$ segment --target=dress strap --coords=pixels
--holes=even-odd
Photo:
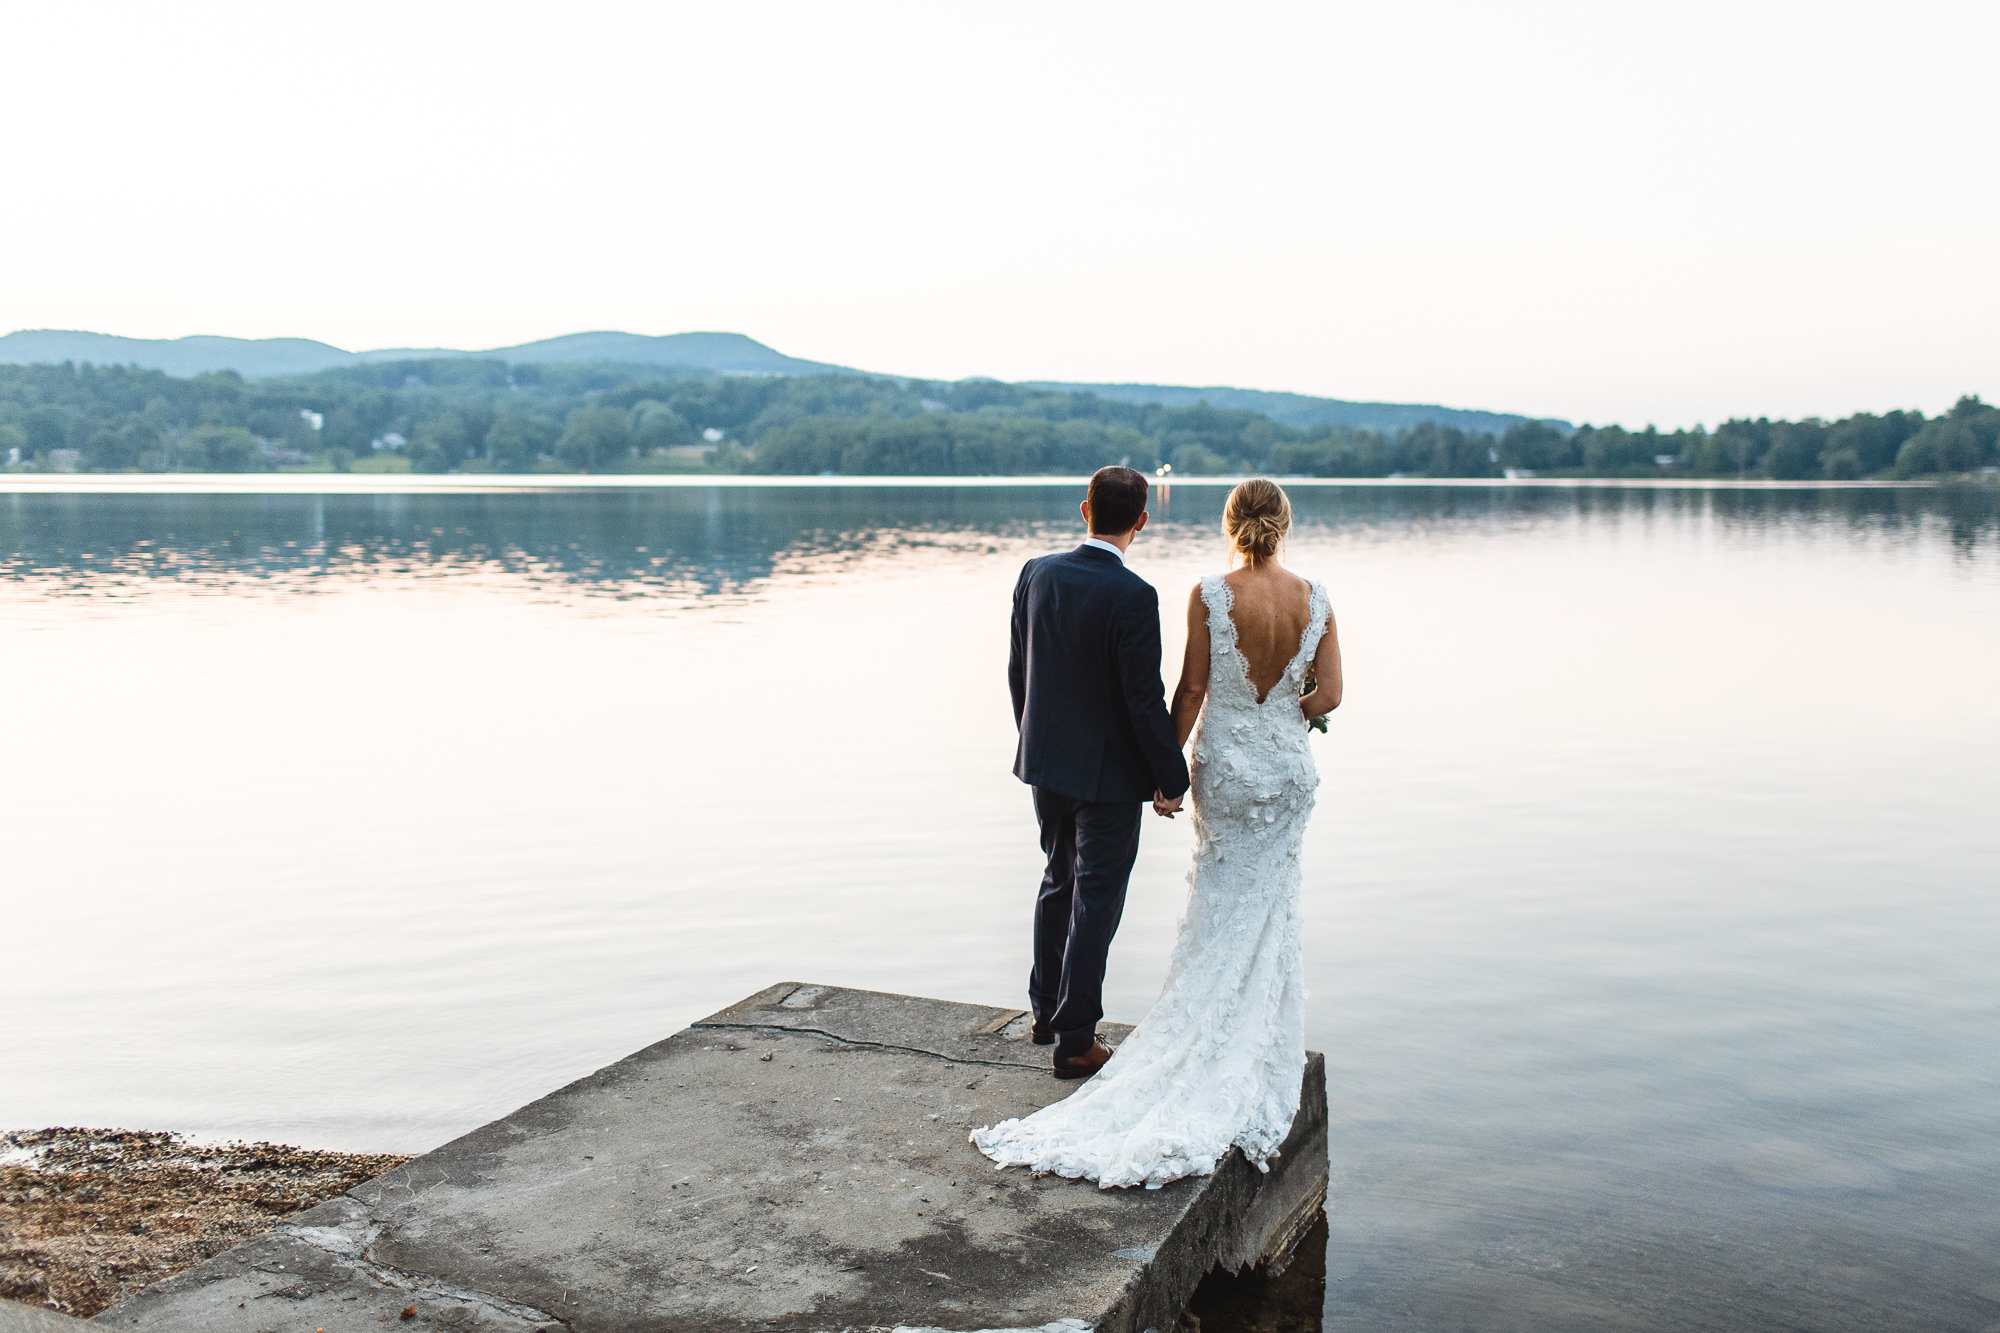
[[[1233,647],[1236,641],[1235,626],[1230,614],[1233,606],[1233,594],[1222,574],[1212,574],[1203,578],[1201,582],[1202,597],[1207,610],[1207,620],[1212,644]]]

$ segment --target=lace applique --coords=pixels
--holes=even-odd
[[[1263,702],[1257,700],[1229,613],[1233,597],[1219,574],[1201,582],[1210,633],[1211,669],[1208,695],[1193,737],[1192,818],[1197,844],[1188,878],[1189,893],[1162,995],[1103,1070],[1069,1097],[1029,1116],[973,1131],[972,1141],[995,1162],[1097,1180],[1102,1186],[1160,1186],[1185,1175],[1210,1175],[1232,1146],[1265,1171],[1289,1132],[1298,1108],[1304,1060],[1304,1001],[1299,904],[1301,846],[1319,778],[1297,698],[1329,616],[1324,586],[1311,584],[1310,621],[1296,654]]]

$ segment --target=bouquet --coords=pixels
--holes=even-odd
[[[1308,719],[1307,724],[1309,730],[1324,734],[1328,732],[1327,714],[1322,714]],[[1315,673],[1309,668],[1302,683],[1301,699],[1311,694],[1317,687]]]

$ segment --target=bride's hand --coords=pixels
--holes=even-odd
[[[1157,789],[1152,803],[1154,812],[1158,815],[1171,819],[1182,807],[1184,797],[1176,797],[1169,800],[1165,798],[1163,793]]]

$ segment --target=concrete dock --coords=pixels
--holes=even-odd
[[[1309,1055],[1301,1111],[1279,1161],[1264,1175],[1233,1153],[1211,1178],[1182,1180],[1159,1190],[1101,1190],[1089,1183],[995,1168],[967,1142],[971,1128],[1027,1113],[1081,1086],[1055,1080],[1020,1011],[783,982],[279,1226],[276,1230],[105,1311],[95,1322],[152,1333],[359,1333],[385,1325],[513,1333],[888,1329],[1172,1332],[1193,1289],[1211,1268],[1282,1267],[1322,1207],[1327,1181],[1324,1059]],[[1103,1025],[1113,1045],[1130,1029]]]

